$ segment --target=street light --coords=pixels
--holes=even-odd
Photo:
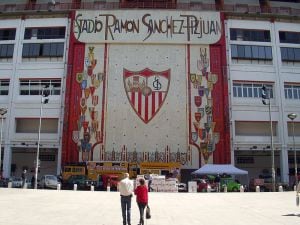
[[[269,113],[270,129],[271,145],[271,149],[272,167],[272,187],[274,193],[276,190],[275,185],[275,181],[276,177],[275,172],[274,148],[273,139],[273,129],[272,122],[271,107],[270,90],[269,91],[265,85],[263,85],[261,91],[262,89],[262,93],[261,95],[262,99],[262,103],[269,106]]]
[[[46,86],[42,88],[41,100],[40,111],[39,123],[38,134],[37,150],[36,159],[35,177],[34,189],[37,189],[38,173],[39,163],[39,159],[40,143],[41,131],[42,113],[43,105],[48,103],[49,102],[49,98],[48,97],[50,93],[48,92],[50,91],[46,89],[50,86],[48,85],[46,85]]]
[[[297,173],[298,175],[297,168],[297,158],[295,144],[295,133],[294,118],[295,120],[297,116],[298,115],[294,113],[290,113],[289,115],[288,113],[288,117],[292,122],[292,126],[293,142],[294,157],[295,177],[295,183],[297,188],[298,182],[298,178]]]
[[[2,165],[1,167],[2,163],[2,142],[3,126],[3,122],[4,116],[7,112],[7,109],[5,108],[0,108],[1,122],[1,130],[0,145],[0,177],[2,177]]]

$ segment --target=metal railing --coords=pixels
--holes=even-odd
[[[133,2],[121,3],[117,2],[113,3],[98,1],[93,2],[84,2],[79,4],[69,3],[57,3],[54,5],[50,3],[46,4],[0,4],[0,13],[6,13],[21,12],[25,13],[29,11],[31,12],[34,11],[38,12],[47,11],[55,12],[66,11],[79,10],[77,9],[86,10],[98,10],[121,9],[131,9],[135,8],[144,9],[170,9],[185,10],[206,11],[221,11],[229,13],[261,14],[274,14],[279,15],[300,16],[300,9],[289,7],[272,7],[264,8],[259,6],[243,4],[226,4],[219,10],[215,4],[193,3],[176,3],[176,4],[168,2]]]

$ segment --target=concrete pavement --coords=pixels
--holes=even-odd
[[[295,192],[256,193],[159,193],[150,192],[149,194],[152,217],[145,225],[254,225],[300,225],[300,208],[296,206],[296,201]],[[14,189],[0,188],[0,225],[122,225],[119,193],[115,192],[67,191],[20,189]],[[132,225],[138,224],[138,209],[134,198],[132,204]]]

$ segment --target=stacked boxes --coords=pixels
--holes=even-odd
[[[177,182],[176,178],[171,178],[167,180],[166,181],[165,176],[156,175],[152,175],[152,180],[151,187],[152,191],[157,192],[178,192],[178,187],[177,189],[176,182]]]

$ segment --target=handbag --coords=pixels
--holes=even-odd
[[[150,219],[151,217],[151,213],[149,205],[147,205],[146,210],[146,219]]]

